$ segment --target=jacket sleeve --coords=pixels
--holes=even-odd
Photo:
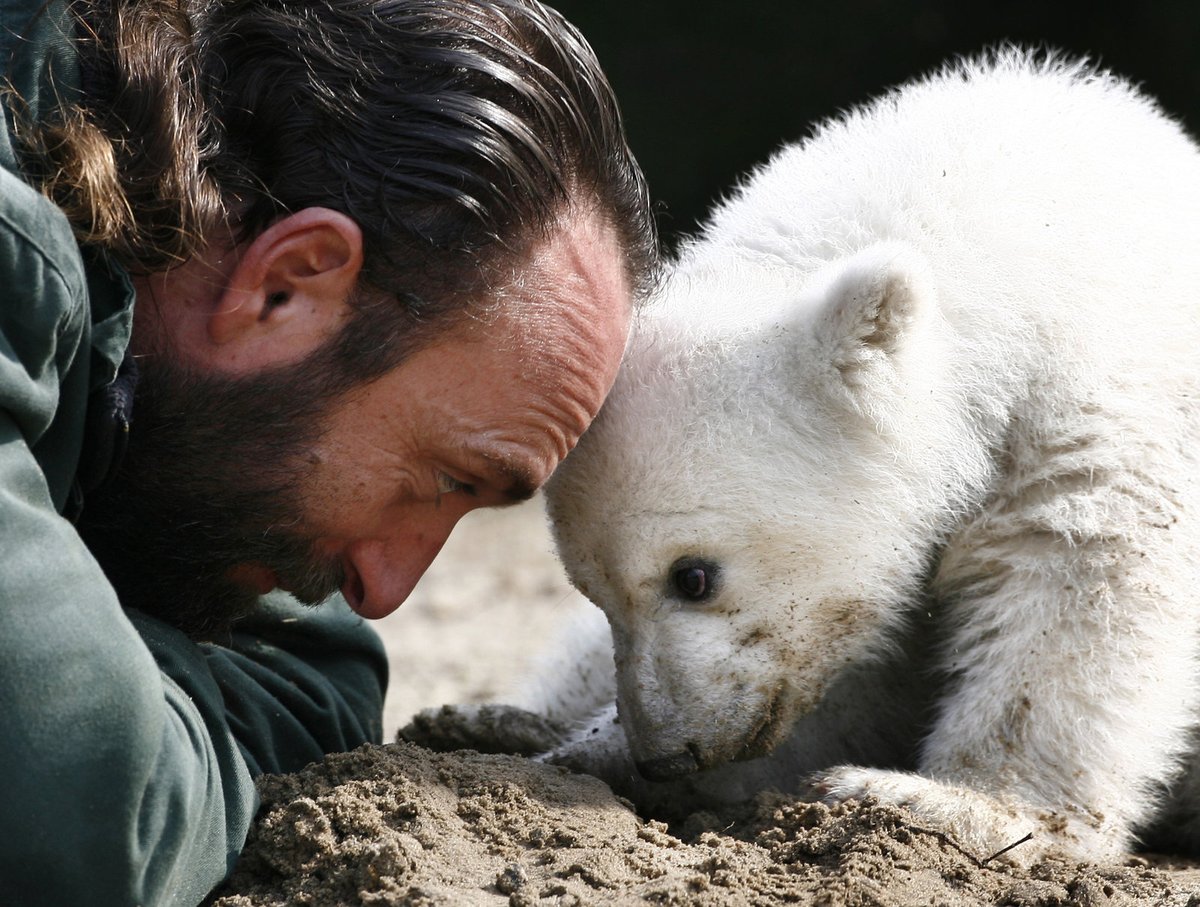
[[[252,774],[294,772],[330,752],[345,751],[367,742],[379,742],[382,735],[382,712],[388,669],[386,654],[378,635],[337,596],[318,608],[305,607],[281,592],[262,598],[258,612],[241,623],[226,646],[204,645],[209,668],[225,699],[228,723]]]
[[[0,544],[4,553],[0,587],[0,775],[6,779],[5,803],[0,812],[0,904],[196,904],[227,872],[244,841],[255,805],[252,778],[226,722],[222,694],[198,645],[172,645],[175,679],[161,669],[118,604],[113,590],[71,526],[53,511],[37,466],[9,417],[0,415]]]
[[[341,603],[310,611],[276,597],[225,647],[196,644],[162,622],[122,611],[108,582],[74,530],[51,506],[38,468],[8,416],[0,415],[0,656],[0,777],[8,779],[0,820],[0,904],[197,904],[228,872],[242,846],[256,806],[252,775],[260,771],[290,771],[326,753],[379,739],[386,664],[379,638]]]

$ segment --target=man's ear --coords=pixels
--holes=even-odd
[[[848,384],[854,387],[873,383],[873,379],[882,369],[893,373],[900,359],[911,346],[919,325],[934,305],[934,293],[927,263],[916,251],[902,244],[889,242],[874,245],[848,258],[827,288],[813,328],[819,347]]]
[[[330,209],[314,207],[301,210],[273,224],[250,243],[236,265],[208,320],[207,330],[210,341],[220,349],[224,366],[232,370],[250,370],[299,361],[335,333],[349,313],[349,300],[363,265],[362,231],[351,218]]]

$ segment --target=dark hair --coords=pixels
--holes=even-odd
[[[130,270],[151,273],[189,258],[215,238],[245,239],[286,213],[317,205],[342,211],[361,226],[366,244],[361,299],[399,299],[407,327],[440,321],[488,278],[489,268],[515,261],[575,201],[594,203],[618,232],[635,286],[644,286],[654,272],[657,242],[644,179],[627,145],[613,92],[583,36],[557,13],[534,0],[115,0],[82,7],[84,98],[27,142],[46,193],[67,211],[83,241],[101,245]]]

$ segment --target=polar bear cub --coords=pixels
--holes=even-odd
[[[720,205],[639,317],[623,371],[602,414],[552,480],[547,494],[561,556],[575,585],[604,611],[613,636],[618,723],[594,724],[566,747],[575,762],[612,774],[613,750],[627,748],[642,775],[663,780],[759,756],[756,778],[806,780],[825,798],[873,797],[906,806],[981,858],[1033,833],[1013,857],[1028,861],[1051,846],[1094,859],[1116,856],[1158,817],[1185,839],[1200,805],[1200,786],[1192,783],[1200,698],[1200,153],[1177,125],[1127,83],[1081,64],[1008,52],[956,65],[820,127],[810,139],[781,150]]]

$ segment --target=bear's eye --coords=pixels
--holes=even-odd
[[[718,568],[710,562],[692,557],[678,559],[672,566],[669,575],[670,590],[673,596],[695,602],[702,601],[712,596],[715,588]]]

